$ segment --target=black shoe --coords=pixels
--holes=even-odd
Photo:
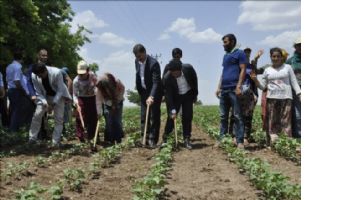
[[[190,143],[190,138],[185,138],[184,140],[184,144],[187,149],[191,150],[192,148],[191,141]]]

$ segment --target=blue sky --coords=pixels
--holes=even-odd
[[[76,24],[81,24],[93,32],[89,37],[93,42],[84,45],[79,53],[88,63],[97,62],[100,67],[98,74],[105,72],[111,72],[124,83],[127,89],[133,89],[135,85],[135,76],[134,57],[132,53],[132,47],[137,43],[142,43],[146,48],[148,54],[161,54],[160,60],[162,70],[171,57],[171,50],[177,46],[183,50],[183,62],[192,64],[196,70],[199,80],[199,98],[205,104],[218,104],[218,100],[214,95],[222,69],[221,63],[224,52],[221,37],[228,33],[234,33],[237,37],[238,42],[242,48],[249,47],[253,49],[252,58],[259,49],[264,49],[265,53],[259,61],[258,67],[270,63],[268,52],[271,47],[278,46],[285,49],[291,54],[293,54],[292,42],[300,36],[301,22],[301,1],[209,1],[205,2],[201,1],[190,2],[184,1],[69,1],[73,10],[76,14],[72,22],[72,29],[75,30]],[[131,105],[126,101],[125,105]]]

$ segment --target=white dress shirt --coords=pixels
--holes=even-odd
[[[176,78],[179,91],[179,94],[182,95],[187,93],[191,88],[187,82],[185,77],[184,76],[183,72],[180,77]]]
[[[138,62],[140,66],[140,70],[141,84],[144,89],[146,89],[146,86],[144,81],[144,77],[145,67],[147,59],[147,56],[145,60],[143,63],[139,61]]]

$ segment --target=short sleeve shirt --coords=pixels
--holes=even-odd
[[[223,65],[222,80],[221,85],[222,89],[224,89],[235,88],[239,79],[240,68],[239,65],[242,64],[248,64],[248,62],[245,54],[242,50],[236,49],[231,52],[224,55],[223,62],[222,67]]]

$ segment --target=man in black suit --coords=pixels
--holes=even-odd
[[[136,58],[135,62],[136,72],[136,87],[140,96],[141,100],[141,125],[142,137],[144,133],[144,131],[146,110],[148,105],[150,105],[150,113],[148,118],[147,139],[149,147],[155,148],[159,138],[160,124],[160,117],[161,113],[160,108],[162,96],[163,91],[162,90],[161,75],[160,66],[157,60],[146,54],[146,48],[141,44],[136,44],[133,49],[133,52]]]
[[[193,103],[196,102],[198,93],[198,85],[197,76],[195,71],[193,67],[189,64],[182,64],[179,59],[174,58],[167,66],[168,72],[164,75],[163,80],[165,92],[165,96],[168,109],[168,116],[165,128],[164,136],[163,139],[166,144],[167,136],[174,128],[174,124],[173,120],[176,118],[181,106],[182,110],[182,122],[183,128],[184,144],[187,149],[192,149],[191,142],[190,142],[193,113]]]

